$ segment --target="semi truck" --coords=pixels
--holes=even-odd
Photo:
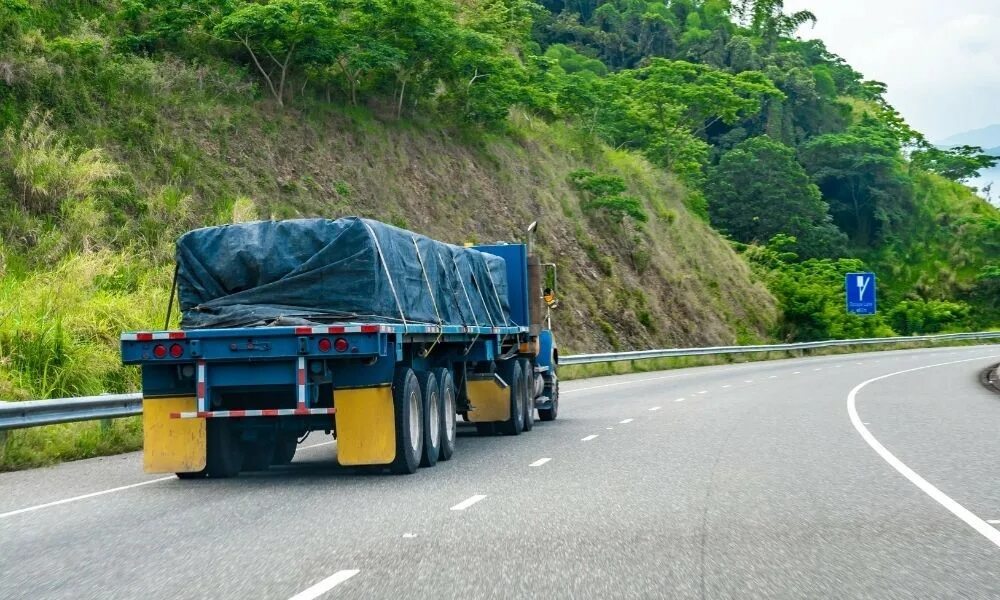
[[[555,305],[556,265],[539,261],[532,246],[536,222],[527,227],[525,242],[459,247],[369,219],[352,217],[335,220],[305,219],[228,225],[191,231],[177,239],[174,287],[181,311],[180,329],[126,332],[120,337],[123,363],[142,367],[144,468],[148,473],[176,473],[180,479],[223,478],[292,462],[298,444],[312,431],[322,431],[335,436],[337,461],[342,465],[383,468],[403,475],[454,457],[458,417],[473,424],[481,435],[517,435],[533,429],[536,411],[540,421],[556,420],[559,408],[558,350],[551,328],[551,310]]]

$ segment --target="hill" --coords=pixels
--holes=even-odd
[[[2,171],[7,174],[0,192],[0,313],[0,396],[7,399],[101,393],[137,389],[136,373],[118,366],[116,338],[121,330],[162,326],[170,282],[172,240],[182,231],[203,225],[261,218],[371,216],[454,243],[519,239],[530,220],[540,219],[539,245],[543,256],[558,263],[562,303],[554,322],[565,352],[732,343],[765,340],[775,318],[774,300],[718,234],[685,206],[691,193],[674,177],[633,154],[608,148],[565,125],[515,113],[503,134],[472,131],[434,120],[383,118],[370,109],[339,109],[319,100],[282,108],[254,94],[252,81],[223,62],[193,64],[171,57],[147,58],[114,53],[111,40],[93,31],[77,32],[72,39],[95,46],[85,67],[48,48],[37,57],[53,69],[59,64],[61,96],[47,96],[35,76],[16,70],[3,111]],[[582,169],[620,179],[648,216],[646,223],[610,219],[587,209],[585,193],[569,176]],[[94,85],[91,71],[111,81]]]
[[[989,126],[955,134],[937,142],[936,145],[947,147],[964,145],[977,146],[986,149],[991,147],[994,151],[1000,147],[1000,124],[994,124]]]

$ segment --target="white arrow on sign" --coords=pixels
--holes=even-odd
[[[856,285],[857,285],[859,294],[858,299],[863,300],[866,290],[872,279],[861,275],[856,276]]]

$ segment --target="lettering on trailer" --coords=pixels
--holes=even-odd
[[[862,315],[872,315],[877,313],[876,275],[867,271],[866,273],[847,273],[845,280],[846,302],[848,313]]]

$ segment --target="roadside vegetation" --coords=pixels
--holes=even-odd
[[[510,0],[261,1],[113,0],[66,3],[0,0],[0,401],[137,390],[138,372],[118,365],[117,341],[120,331],[162,327],[172,271],[172,240],[194,227],[244,220],[361,214],[457,243],[518,238],[525,224],[540,216],[539,248],[560,266],[561,307],[554,322],[564,353],[982,329],[1000,323],[1000,214],[961,184],[994,162],[975,147],[935,150],[886,103],[884,84],[867,80],[818,41],[792,37],[814,18],[807,10],[788,15],[781,0],[542,1]],[[136,443],[131,434],[85,425],[10,434],[0,458],[0,468],[89,455]],[[882,315],[866,319],[844,315],[842,280],[844,270],[877,270]]]

